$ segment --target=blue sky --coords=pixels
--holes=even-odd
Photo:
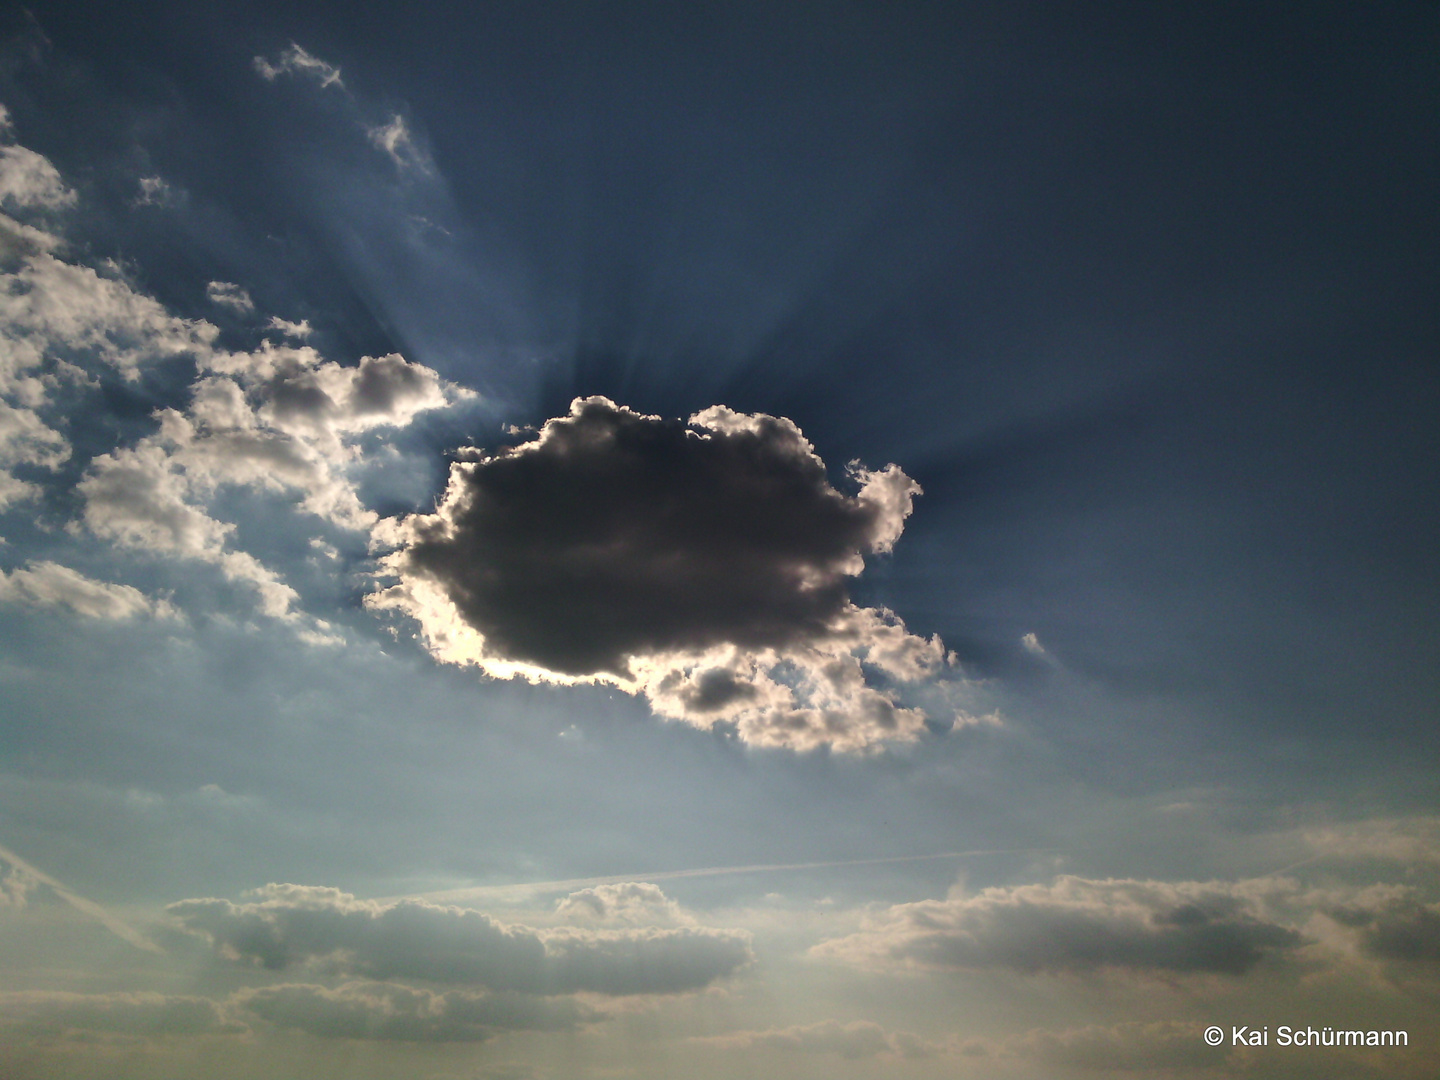
[[[0,1071],[22,1077],[424,1076],[437,1080],[704,1077],[1432,1076],[1440,899],[1436,771],[1437,603],[1436,12],[1433,5],[1015,10],[1007,6],[511,5],[402,11],[380,5],[194,7],[155,2],[111,12],[54,2],[5,16],[0,57],[0,985]],[[1239,1047],[1232,1025],[1409,1030],[1405,1049]]]

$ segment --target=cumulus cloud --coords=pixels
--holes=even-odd
[[[152,299],[135,292],[122,280],[64,260],[55,253],[62,245],[57,237],[0,214],[0,507],[36,493],[37,485],[14,474],[16,467],[53,471],[68,460],[73,448],[48,414],[53,409],[55,392],[63,386],[87,384],[93,369],[112,369],[128,379],[136,378],[141,365],[165,357],[208,350],[217,330],[207,323],[174,318]]]
[[[506,1031],[521,1030],[554,1031],[569,1030],[604,1017],[599,1011],[571,1000],[512,993],[435,992],[392,983],[348,983],[334,989],[312,984],[286,984],[239,991],[231,1000],[237,1006],[277,1026],[300,1030],[318,1037],[428,1042],[480,1042]]]
[[[878,1024],[867,1021],[857,1021],[845,1024],[831,1019],[816,1023],[771,1030],[739,1032],[720,1036],[696,1038],[695,1042],[730,1049],[762,1048],[802,1053],[834,1055],[850,1060],[874,1057],[881,1054],[891,1054],[909,1058],[927,1057],[936,1052],[936,1047],[915,1035],[907,1032],[889,1033]]]
[[[71,457],[71,444],[44,414],[60,385],[86,382],[86,366],[99,363],[132,378],[142,362],[209,342],[206,325],[173,319],[155,302],[136,294],[121,281],[58,258],[59,237],[0,214],[0,509],[39,492],[35,483],[16,475],[15,468],[56,469]],[[0,202],[9,207],[61,207],[74,202],[51,163],[25,147],[0,147]]]
[[[700,989],[737,971],[752,960],[748,936],[736,931],[691,928],[584,929],[573,927],[542,929],[504,924],[479,911],[412,900],[389,903],[362,900],[330,888],[271,884],[242,904],[214,898],[180,901],[167,909],[185,930],[208,937],[221,954],[276,971],[310,963],[376,981],[407,977],[436,983],[481,986],[494,991],[552,995],[588,991],[610,995],[667,994]]]
[[[351,367],[327,360],[312,348],[280,346],[268,341],[253,352],[231,352],[218,345],[219,328],[207,321],[178,318],[129,283],[116,267],[94,268],[65,260],[59,238],[0,213],[0,508],[38,492],[38,484],[18,470],[55,470],[68,461],[73,449],[59,426],[58,388],[96,386],[96,375],[113,372],[133,382],[145,366],[173,357],[190,358],[198,368],[188,406],[157,411],[155,433],[93,457],[76,489],[83,500],[82,519],[90,531],[121,546],[208,562],[230,580],[253,586],[262,612],[294,621],[297,595],[274,570],[234,546],[235,526],[212,515],[211,504],[225,486],[246,487],[294,496],[302,509],[346,529],[365,530],[377,519],[359,500],[354,472],[363,462],[358,437],[380,426],[405,426],[422,410],[444,407],[473,394],[442,381],[434,371],[395,355],[363,358]],[[9,581],[8,593],[36,602],[59,593],[63,568],[46,568]],[[137,601],[128,593],[84,586],[71,578],[66,583],[71,604],[117,610]],[[212,281],[206,290],[212,301],[247,314],[255,305],[235,283]],[[309,334],[309,323],[271,319],[271,326],[296,340]],[[39,192],[35,183],[14,181],[15,192]],[[53,165],[27,170],[23,176],[51,176]]]
[[[869,918],[860,932],[815,946],[812,954],[867,966],[898,966],[945,970],[999,968],[1026,974],[1107,971],[1244,974],[1269,957],[1291,953],[1306,943],[1299,931],[1267,914],[1265,899],[1270,892],[1289,889],[1292,883],[1268,879],[1239,883],[1094,880],[1065,876],[1051,884],[986,889],[975,895],[897,905]]]
[[[68,567],[50,561],[40,561],[7,573],[0,569],[0,603],[10,602],[39,607],[63,607],[83,617],[107,620],[121,620],[142,616],[174,616],[175,611],[168,602],[149,597],[134,587],[94,580]]]
[[[77,200],[76,193],[65,185],[59,172],[53,164],[41,154],[17,144],[0,144],[0,204],[10,209],[20,208],[53,210],[74,205]],[[8,137],[12,126],[6,109],[0,124],[0,138]]]
[[[229,282],[210,281],[206,289],[207,297],[211,302],[243,314],[253,312],[255,305],[247,290],[237,284]]]
[[[642,926],[689,925],[694,921],[682,912],[678,904],[654,884],[633,882],[600,885],[571,893],[557,903],[556,913],[568,921],[580,924],[613,924]]]
[[[137,378],[140,365],[176,355],[205,355],[210,351],[219,329],[204,321],[173,317],[159,302],[137,291],[115,273],[104,275],[89,267],[65,261],[53,253],[59,241],[35,229],[24,229],[7,220],[0,223],[6,236],[0,239],[0,252],[7,256],[4,276],[0,281],[0,326],[10,373],[44,371],[46,359],[83,366],[94,363],[116,370],[129,379]]]
[[[375,427],[406,425],[419,411],[446,406],[467,393],[443,383],[434,371],[395,355],[364,358],[353,368],[326,361],[311,347],[280,347],[267,342],[255,353],[211,353],[204,361],[211,372],[196,380],[189,408],[158,411],[159,430],[133,446],[96,457],[78,487],[85,500],[84,519],[93,532],[128,546],[173,553],[214,563],[232,580],[251,582],[260,592],[264,608],[271,614],[284,614],[295,598],[293,591],[251,556],[227,548],[234,526],[211,517],[205,506],[226,485],[297,494],[302,509],[343,527],[363,530],[377,519],[360,501],[348,468],[360,458],[352,438]]]
[[[0,992],[0,1025],[30,1034],[58,1035],[73,1030],[134,1035],[173,1036],[240,1032],[245,1029],[229,1020],[221,1006],[212,1000],[200,997],[142,992],[87,994],[50,991],[25,991],[21,992]]]
[[[745,740],[762,745],[855,750],[889,739],[914,739],[923,727],[924,713],[901,705],[890,683],[929,679],[947,662],[940,640],[912,635],[892,612],[852,604],[846,583],[864,569],[864,555],[891,551],[921,489],[895,465],[872,471],[852,462],[848,472],[855,495],[831,486],[823,462],[793,421],[715,406],[682,421],[643,415],[598,396],[574,401],[568,415],[548,420],[531,442],[454,463],[446,493],[434,513],[383,523],[374,536],[395,548],[384,564],[399,582],[369,598],[372,607],[413,615],[432,654],[446,662],[475,665],[490,676],[560,682],[603,681],[647,697],[658,714],[703,727],[731,723]]]
[[[298,595],[273,572],[247,552],[225,549],[235,525],[219,521],[190,501],[192,485],[183,465],[160,440],[151,437],[132,449],[121,449],[95,458],[77,489],[84,498],[84,520],[91,531],[122,546],[182,556],[215,564],[229,580],[246,583],[256,590],[261,610],[274,617],[287,616]]]
[[[170,356],[207,351],[218,331],[211,324],[172,317],[157,301],[133,291],[125,281],[64,260],[55,253],[61,246],[57,237],[0,214],[0,508],[36,493],[37,485],[14,474],[16,466],[53,471],[71,458],[71,444],[47,415],[59,387],[89,382],[89,370],[106,367],[134,380],[143,364]]]
[[[294,42],[272,62],[258,55],[253,58],[253,65],[258,74],[267,81],[273,81],[282,74],[298,73],[316,79],[322,87],[334,86],[344,89],[340,69],[314,56]]]

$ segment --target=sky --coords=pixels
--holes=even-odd
[[[1434,1076],[1440,1065],[1440,302],[1440,10],[1434,3],[1150,5],[497,3],[493,5],[54,3],[4,12],[0,37],[0,1073],[21,1080],[772,1078],[867,1080]]]

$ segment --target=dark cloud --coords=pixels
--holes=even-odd
[[[376,535],[399,549],[387,561],[400,583],[371,599],[375,607],[401,610],[419,619],[433,652],[444,660],[476,664],[491,674],[563,681],[600,679],[646,693],[661,713],[706,726],[726,719],[763,742],[855,748],[883,738],[913,737],[924,717],[867,683],[861,660],[900,681],[928,677],[945,661],[939,640],[914,637],[892,613],[852,605],[846,583],[864,569],[864,556],[891,550],[921,489],[894,464],[874,472],[852,462],[853,496],[831,486],[824,463],[792,421],[714,406],[683,421],[643,415],[601,397],[574,400],[569,415],[549,420],[531,442],[454,464],[447,493],[435,512],[385,524]]]
[[[334,889],[271,884],[252,902],[237,904],[221,899],[192,899],[170,905],[168,910],[186,930],[207,936],[222,954],[278,971],[321,959],[331,968],[373,979],[409,978],[533,994],[558,994],[588,991],[614,995],[675,993],[699,989],[738,970],[752,959],[748,936],[740,932],[697,928],[608,930],[538,929],[501,923],[478,911],[411,900],[388,904],[360,900]]]
[[[1305,942],[1298,930],[1269,919],[1262,911],[1263,887],[1240,884],[1085,879],[1063,876],[1053,884],[987,889],[974,896],[898,905],[871,920],[862,932],[817,946],[816,953],[864,964],[902,965],[938,969],[1003,968],[1027,974],[1117,970],[1242,975],[1270,956],[1293,951]]]
[[[400,570],[439,581],[469,624],[482,633],[492,654],[569,675],[628,674],[628,656],[677,649],[703,649],[726,641],[749,648],[778,647],[826,635],[847,604],[845,578],[860,571],[859,555],[887,548],[899,531],[893,502],[844,495],[829,484],[823,463],[789,420],[712,411],[686,423],[638,414],[599,397],[575,401],[569,416],[548,422],[535,442],[456,466],[444,505],[434,517],[415,519]],[[892,473],[907,505],[916,486]]]

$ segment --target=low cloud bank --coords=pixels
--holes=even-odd
[[[861,932],[817,945],[812,954],[868,966],[899,966],[935,969],[1007,969],[1021,973],[1082,973],[1111,970],[1145,973],[1202,973],[1242,975],[1269,958],[1291,953],[1306,943],[1299,931],[1265,913],[1266,891],[1293,891],[1293,884],[1279,879],[1237,883],[1094,880],[1065,876],[1052,884],[986,889],[973,896],[896,905],[871,918]]]
[[[616,929],[536,928],[504,924],[479,911],[410,900],[390,904],[361,900],[335,889],[293,885],[269,885],[244,904],[213,898],[182,900],[166,909],[185,930],[207,937],[222,955],[277,971],[319,962],[329,971],[378,980],[406,978],[532,994],[564,994],[586,991],[609,995],[669,994],[697,990],[738,971],[753,959],[747,933],[694,927]]]

